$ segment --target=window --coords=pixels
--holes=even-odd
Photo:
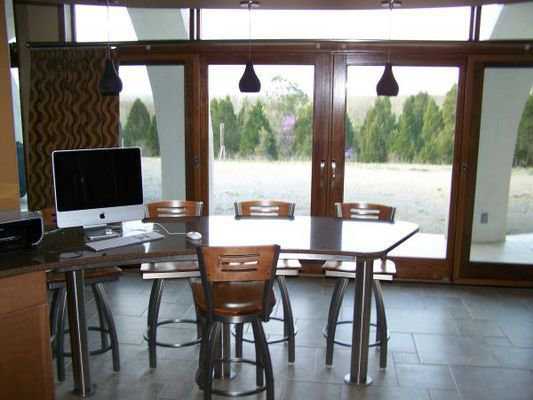
[[[176,40],[189,38],[189,9],[151,9],[116,7],[112,7],[92,6],[76,5],[76,41],[81,42],[129,41],[146,40]],[[102,28],[94,29],[95,25]]]
[[[387,10],[252,10],[251,20],[252,20],[251,34],[253,39],[357,39],[368,40],[389,38],[389,25],[391,30],[390,37],[397,40],[468,40],[470,7],[449,7],[451,8],[395,9],[392,13]],[[201,9],[201,39],[248,39],[248,10]]]
[[[528,39],[533,38],[533,2],[526,2],[515,4],[496,4],[483,6],[481,14],[480,36],[480,40],[518,39]]]

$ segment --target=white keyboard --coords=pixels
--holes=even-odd
[[[152,231],[150,232],[140,233],[132,235],[119,237],[108,239],[100,240],[87,243],[87,246],[96,251],[99,251],[114,248],[126,246],[160,239],[164,238],[164,235],[157,232]]]

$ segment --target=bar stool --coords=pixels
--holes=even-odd
[[[338,320],[345,292],[350,279],[356,279],[356,263],[352,261],[328,261],[323,266],[326,277],[333,277],[337,278],[329,309],[327,326],[322,331],[327,340],[326,355],[326,366],[332,366],[333,359],[334,344],[351,347],[350,342],[335,339],[337,324],[353,324],[351,320]],[[375,342],[370,344],[369,347],[380,347],[380,368],[386,368],[387,364],[388,342],[388,334],[387,325],[381,280],[391,280],[396,271],[394,262],[385,258],[374,261],[374,268],[373,290],[376,307],[376,323],[371,325],[376,326],[376,333]],[[372,222],[390,223],[394,222],[395,208],[378,204],[362,203],[335,203],[336,214],[338,218],[349,220],[360,220]]]
[[[104,283],[119,280],[122,270],[117,267],[94,269],[85,271],[85,284],[90,287],[93,293],[97,310],[99,322],[98,326],[89,326],[87,330],[100,332],[100,347],[90,351],[90,355],[97,355],[112,351],[113,371],[120,371],[120,359],[118,337],[108,298],[104,288]],[[53,352],[56,358],[57,376],[59,381],[65,381],[65,357],[71,357],[71,353],[64,351],[65,334],[69,330],[65,329],[66,313],[66,281],[64,273],[54,272],[47,272],[47,285],[52,294],[52,300],[50,310],[50,321]],[[57,227],[55,209],[51,208],[41,210],[44,224],[49,230]]]
[[[201,277],[201,283],[196,280],[192,283],[193,294],[198,310],[198,316],[202,326],[203,335],[200,353],[199,366],[196,376],[196,381],[204,393],[204,400],[210,400],[212,394],[233,397],[251,395],[266,391],[266,400],[274,400],[274,378],[269,350],[262,323],[267,322],[275,304],[273,292],[273,282],[276,272],[276,266],[279,254],[279,245],[270,246],[224,247],[198,247],[197,252]],[[221,358],[217,358],[217,344],[222,328],[226,328],[231,324],[243,324],[251,323],[253,331],[256,355],[255,361],[241,358],[234,358],[224,353]],[[219,390],[212,387],[215,364],[222,363],[228,365],[232,363],[243,363],[256,365],[256,389],[239,392]]]
[[[148,342],[149,350],[149,368],[157,368],[157,346],[169,348],[178,348],[196,345],[201,342],[199,327],[196,320],[183,318],[170,319],[159,321],[159,312],[166,279],[179,279],[199,277],[198,264],[193,257],[185,257],[179,261],[158,263],[146,263],[141,265],[141,272],[144,279],[153,279],[148,310],[147,331],[143,338]],[[158,218],[176,221],[185,217],[202,216],[203,202],[174,200],[165,200],[147,204],[147,218]],[[159,326],[176,323],[197,325],[197,338],[183,343],[170,343],[157,340],[157,330]]]
[[[268,344],[288,342],[288,363],[294,363],[295,359],[295,337],[298,331],[295,327],[292,309],[285,277],[290,276],[298,276],[302,267],[300,263],[297,259],[289,259],[286,258],[278,260],[275,280],[279,289],[282,302],[283,312],[283,318],[277,317],[270,317],[270,319],[283,322],[283,336],[280,338],[276,338],[268,340]],[[243,201],[234,203],[235,215],[236,218],[294,218],[295,203],[267,200],[260,200],[258,201]],[[237,325],[235,329],[236,341],[236,357],[242,357],[242,342],[253,343],[253,340],[243,336],[243,325]]]

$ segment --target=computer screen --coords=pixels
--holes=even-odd
[[[53,152],[52,159],[57,218],[59,227],[96,225],[135,219],[141,219],[144,215],[141,158],[140,148],[107,148],[103,149],[62,150]]]

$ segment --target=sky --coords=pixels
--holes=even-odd
[[[391,37],[397,39],[411,39],[419,37],[421,30],[428,39],[442,39],[463,40],[468,36],[469,7],[447,8],[418,10],[396,9],[391,14],[389,10],[344,11],[292,11],[252,10],[252,36],[259,38],[278,38],[283,37],[304,38],[329,37],[338,39],[345,38],[355,40],[388,39],[390,30]],[[138,40],[126,9],[122,7],[110,7],[109,14],[105,7],[93,6],[76,6],[78,41],[115,41]],[[444,95],[458,79],[458,68],[392,67],[400,88],[400,96],[414,94],[424,90],[432,95]],[[202,10],[202,38],[213,39],[248,38],[248,12],[244,10]],[[256,71],[262,83],[263,90],[268,91],[272,78],[278,74],[298,85],[303,91],[312,97],[313,87],[313,66],[265,66],[257,65]],[[240,95],[237,85],[245,66],[212,66],[209,70],[209,91],[211,97]],[[348,72],[347,92],[353,95],[370,96],[375,94],[375,86],[384,68],[377,67],[349,67]],[[121,67],[120,75],[129,96],[146,96],[150,91],[149,81],[144,67]],[[482,38],[489,38],[502,6],[495,5],[483,8]],[[182,16],[187,26],[188,11],[183,11]],[[305,20],[298,21],[298,17],[305,14]],[[99,25],[110,29],[93,29]]]

